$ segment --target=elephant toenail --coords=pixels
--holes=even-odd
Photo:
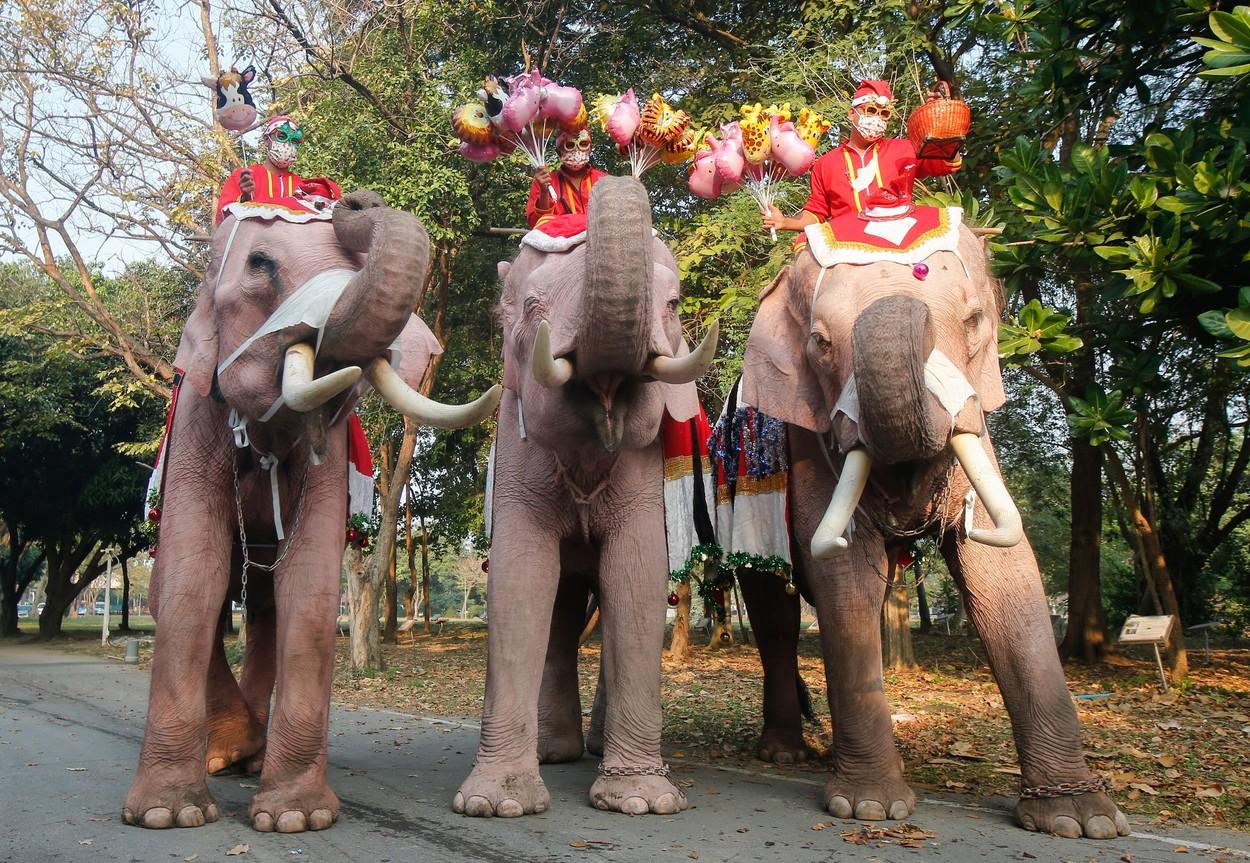
[[[535,804],[533,811],[536,815],[537,814],[544,812],[549,808],[549,801],[545,800],[544,801],[540,801]]]
[[[485,797],[478,795],[474,795],[469,797],[465,804],[465,814],[475,817],[490,817],[494,815],[494,808],[490,801]]]
[[[1122,812],[1117,809],[1115,815],[1114,821],[1118,835],[1129,835],[1131,828],[1127,818]]]
[[[495,810],[495,814],[500,817],[511,818],[518,817],[524,814],[524,808],[521,803],[513,799],[503,799],[497,806]]]
[[[454,797],[452,803],[453,812],[460,814],[465,814],[465,799],[463,793],[458,791]]]
[[[1082,834],[1081,826],[1075,819],[1068,816],[1058,816],[1054,818],[1051,828],[1051,832],[1055,835],[1067,838],[1080,838]]]
[[[621,812],[632,815],[640,815],[645,814],[650,810],[647,802],[644,798],[636,796],[631,796],[623,801],[621,808]]]
[[[659,796],[650,810],[656,814],[672,814],[679,811],[677,801],[674,795],[670,793],[666,793]]]
[[[905,801],[898,800],[891,804],[889,818],[893,820],[900,820],[906,818],[910,813],[909,807]]]
[[[179,812],[176,819],[176,823],[178,827],[186,828],[203,826],[205,822],[203,811],[198,807],[193,805],[186,805]]]
[[[322,808],[314,810],[310,815],[308,821],[310,830],[324,830],[333,825],[335,819],[333,813],[327,809]]]
[[[280,815],[277,820],[275,827],[276,831],[280,833],[291,833],[302,832],[307,829],[307,820],[303,812],[296,810],[288,810]]]
[[[854,811],[849,800],[845,797],[838,795],[830,798],[826,807],[829,813],[839,818],[848,818],[852,817]]]
[[[791,764],[795,761],[793,753],[783,751],[775,754],[772,760],[778,764]]]
[[[1104,815],[1095,815],[1086,820],[1084,831],[1085,836],[1092,839],[1107,839],[1114,838],[1117,834],[1115,825],[1111,818]]]
[[[226,759],[219,757],[215,757],[209,760],[207,768],[207,772],[211,774],[217,773],[223,770],[228,766]]]
[[[122,816],[125,824],[134,825],[136,822],[133,812],[128,808],[123,808]]]
[[[258,812],[253,817],[253,828],[260,832],[272,832],[274,829],[274,821],[272,815],[267,812]]]
[[[610,807],[608,801],[603,797],[599,797],[593,802],[596,808],[602,811],[609,811]]]
[[[206,823],[216,822],[219,817],[218,809],[215,803],[210,803],[204,811],[204,817]]]
[[[142,820],[143,826],[152,829],[165,829],[173,826],[174,820],[173,814],[170,809],[163,807],[156,807],[144,813]]]
[[[854,810],[856,819],[863,820],[874,821],[885,820],[886,816],[886,810],[880,802],[873,800],[864,800],[857,803]]]

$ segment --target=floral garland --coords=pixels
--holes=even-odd
[[[346,529],[346,543],[362,550],[367,549],[372,541],[377,535],[379,531],[379,524],[372,519],[360,513],[356,513],[348,519]]]

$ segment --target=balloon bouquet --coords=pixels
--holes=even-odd
[[[621,155],[629,157],[632,177],[638,178],[647,170],[659,163],[681,164],[693,158],[698,138],[691,126],[691,117],[684,111],[674,109],[656,92],[643,106],[639,105],[634,89],[630,88],[624,94],[602,95],[595,101],[594,116],[599,125],[615,143]]]
[[[587,114],[581,93],[577,88],[560,85],[542,76],[541,71],[535,70],[507,79],[508,93],[504,96],[495,78],[488,76],[478,93],[479,101],[460,106],[453,114],[452,125],[460,140],[459,153],[471,161],[485,163],[519,150],[528,157],[531,168],[536,169],[546,164],[548,147],[560,133],[576,133],[587,126]],[[552,187],[549,191],[554,199],[559,197]]]
[[[746,188],[766,215],[774,201],[781,183],[786,178],[802,176],[809,170],[815,158],[815,150],[831,125],[818,113],[806,108],[800,110],[796,121],[791,121],[791,104],[763,106],[757,103],[740,106],[741,119],[721,126],[721,139],[709,132],[695,155],[688,182],[691,193],[709,199]],[[776,230],[769,230],[772,241],[776,240]]]

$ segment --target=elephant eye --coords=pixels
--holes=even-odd
[[[669,300],[667,304],[668,310],[673,314],[677,314],[679,306],[680,303],[679,298],[674,297]]]
[[[541,301],[539,297],[535,296],[527,296],[524,301],[524,310],[527,314],[539,307]]]
[[[981,310],[975,310],[964,319],[964,323],[965,335],[969,356],[974,355],[980,346],[979,332],[983,319],[983,314]]]
[[[818,332],[812,332],[811,338],[817,349],[823,353],[830,351],[831,343],[825,336]]]

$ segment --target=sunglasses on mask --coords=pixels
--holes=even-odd
[[[884,105],[879,105],[873,102],[868,102],[857,107],[858,111],[867,116],[879,116],[886,120],[890,119],[893,113],[893,109],[888,104]]]
[[[274,139],[278,142],[284,143],[301,144],[304,138],[304,133],[298,127],[294,127],[284,124],[274,133]]]
[[[584,139],[582,140],[568,140],[562,143],[562,150],[566,152],[583,151],[589,151],[593,148],[590,139]]]

